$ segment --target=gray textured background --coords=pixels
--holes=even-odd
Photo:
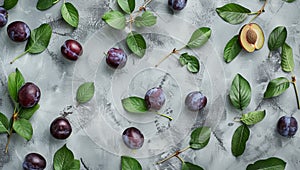
[[[47,169],[52,169],[52,159],[56,150],[66,143],[74,153],[76,158],[81,159],[89,170],[109,170],[120,169],[120,156],[125,154],[138,158],[144,169],[180,169],[180,161],[174,158],[159,166],[154,163],[176,150],[188,146],[190,129],[203,125],[210,125],[213,131],[210,142],[206,148],[198,151],[189,150],[181,155],[186,160],[210,170],[237,169],[244,169],[249,163],[273,156],[279,157],[287,162],[287,170],[300,169],[299,148],[300,139],[298,132],[292,139],[280,137],[275,130],[277,120],[283,115],[292,115],[300,120],[296,104],[294,92],[292,88],[279,97],[263,100],[263,93],[269,80],[281,76],[289,77],[292,75],[282,72],[280,65],[279,53],[275,52],[268,59],[267,39],[263,48],[251,54],[242,51],[238,57],[228,65],[223,60],[223,50],[225,45],[239,30],[243,24],[231,25],[221,20],[215,11],[216,8],[230,2],[236,2],[254,11],[261,8],[263,1],[222,0],[218,1],[189,1],[185,9],[178,13],[173,14],[168,10],[167,1],[163,2],[154,0],[150,4],[148,10],[154,11],[158,18],[158,22],[153,28],[137,29],[144,34],[148,44],[147,56],[140,60],[131,55],[126,70],[114,72],[106,68],[103,58],[103,53],[113,46],[124,46],[124,40],[129,29],[122,31],[111,30],[101,19],[102,14],[111,8],[116,9],[116,1],[88,0],[82,1],[76,0],[70,1],[77,7],[80,17],[78,29],[72,29],[62,19],[60,13],[61,2],[46,11],[39,11],[35,8],[37,0],[32,1],[19,1],[16,7],[9,11],[9,23],[16,20],[21,20],[25,22],[33,29],[46,22],[52,26],[53,34],[49,45],[46,51],[38,55],[26,55],[12,65],[9,64],[13,57],[23,52],[26,43],[15,43],[8,39],[5,27],[0,30],[0,47],[1,51],[0,62],[0,77],[1,81],[0,94],[0,111],[10,117],[13,109],[9,99],[6,83],[7,75],[17,67],[21,70],[26,80],[35,82],[42,90],[41,108],[32,119],[34,134],[32,139],[28,143],[18,136],[13,136],[8,154],[3,153],[6,141],[6,135],[0,135],[0,169],[9,170],[20,169],[25,155],[30,152],[40,152],[47,160]],[[172,58],[162,64],[161,69],[173,76],[168,80],[176,79],[180,88],[170,81],[164,86],[169,86],[171,97],[180,89],[180,97],[169,102],[174,108],[188,90],[199,89],[208,95],[209,102],[205,110],[198,114],[186,112],[184,106],[179,106],[179,112],[169,113],[176,119],[171,123],[160,117],[151,115],[140,118],[130,115],[121,115],[119,98],[131,94],[135,94],[157,84],[156,80],[160,78],[161,74],[141,87],[133,84],[145,82],[142,78],[136,82],[125,81],[132,79],[134,74],[145,68],[152,67],[161,57],[188,40],[190,35],[195,28],[205,26],[210,27],[213,32],[209,42],[199,49],[190,52],[200,57],[202,67],[200,73],[195,76],[188,74],[184,68],[179,68],[178,63]],[[256,110],[266,110],[267,115],[263,121],[250,128],[251,134],[244,154],[236,159],[230,151],[231,140],[234,130],[240,125],[232,120],[241,113],[230,105],[227,97],[232,79],[238,73],[242,74],[250,83],[252,88],[252,100],[245,112]],[[287,26],[288,34],[287,42],[293,49],[295,64],[295,77],[300,77],[299,67],[300,37],[300,4],[299,0],[289,4],[279,0],[270,0],[266,6],[265,12],[254,21],[263,28],[266,39],[272,30],[279,25]],[[68,106],[74,104],[74,95],[79,84],[85,81],[94,81],[96,85],[96,95],[91,102],[79,107],[69,118],[73,127],[73,133],[67,140],[59,141],[52,138],[49,132],[49,124]],[[146,145],[139,151],[132,151],[127,149],[120,139],[120,135],[125,127],[135,125],[143,129],[146,137]],[[72,62],[65,60],[60,53],[60,47],[66,39],[77,39],[83,45],[84,53],[78,61]],[[80,169],[85,169],[82,163]],[[137,1],[138,5],[142,3]]]

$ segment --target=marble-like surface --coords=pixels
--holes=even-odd
[[[280,66],[279,52],[274,52],[268,59],[267,39],[263,48],[251,54],[242,51],[236,59],[227,65],[223,60],[223,50],[225,45],[239,30],[243,24],[231,25],[223,21],[215,12],[216,8],[230,2],[238,3],[256,12],[264,2],[259,0],[252,1],[232,0],[210,1],[189,1],[185,9],[177,13],[171,13],[167,6],[167,1],[163,2],[154,0],[150,3],[148,10],[154,11],[158,18],[158,23],[153,27],[136,30],[144,34],[148,45],[147,53],[143,59],[139,59],[129,53],[124,44],[124,40],[129,30],[117,31],[110,28],[101,20],[102,14],[110,9],[116,9],[116,0],[75,0],[71,1],[78,9],[80,16],[80,21],[77,29],[72,29],[61,19],[60,8],[62,1],[46,11],[39,11],[35,8],[37,0],[31,1],[20,1],[15,8],[9,10],[9,23],[16,20],[21,20],[27,23],[33,29],[46,22],[52,26],[53,32],[50,43],[46,51],[37,55],[28,54],[11,65],[9,63],[13,57],[23,52],[26,43],[15,43],[8,39],[5,27],[0,30],[0,47],[1,53],[0,62],[0,111],[10,117],[13,110],[7,91],[7,77],[16,67],[20,69],[27,81],[35,82],[42,89],[41,107],[31,120],[34,131],[33,139],[27,142],[20,137],[13,135],[8,154],[4,154],[6,135],[0,135],[0,169],[7,170],[21,169],[24,156],[30,152],[39,152],[47,159],[47,169],[52,169],[52,159],[56,150],[66,143],[74,153],[75,157],[81,160],[81,169],[96,170],[111,170],[120,169],[120,155],[128,155],[138,158],[144,169],[179,170],[181,166],[179,159],[174,158],[160,165],[154,163],[171,153],[188,145],[190,132],[193,128],[204,125],[210,126],[213,132],[208,146],[199,151],[189,150],[181,154],[184,160],[197,164],[208,170],[240,170],[257,160],[274,156],[279,157],[287,162],[287,170],[300,169],[299,148],[300,141],[299,132],[293,138],[289,139],[279,136],[275,130],[277,120],[284,115],[293,115],[296,119],[300,120],[293,89],[289,89],[279,97],[267,100],[263,99],[263,93],[269,80],[281,76],[290,78],[291,74],[283,73]],[[250,128],[251,134],[244,154],[236,159],[231,153],[231,138],[235,129],[240,125],[232,120],[241,113],[230,105],[227,97],[232,79],[238,73],[242,74],[250,83],[252,88],[252,99],[250,105],[243,111],[266,110],[266,116],[263,121]],[[280,0],[270,0],[266,6],[265,12],[255,20],[263,29],[266,39],[272,30],[279,25],[285,26],[288,31],[287,43],[293,48],[295,63],[294,74],[299,77],[300,53],[300,2],[286,3]],[[171,75],[165,79],[164,87],[168,88],[169,105],[164,108],[163,112],[174,116],[174,121],[169,122],[163,118],[151,114],[145,115],[129,115],[122,110],[119,100],[124,97],[131,95],[143,95],[144,90],[159,83],[167,71]],[[173,57],[156,69],[152,68],[156,62],[175,47],[180,48],[188,39],[193,30],[202,26],[211,27],[212,35],[208,43],[199,49],[186,50],[200,57],[201,66],[200,72],[195,76],[187,73],[185,68],[181,68]],[[92,101],[73,110],[73,114],[68,116],[73,128],[73,133],[67,140],[59,141],[52,138],[49,132],[50,123],[68,106],[75,104],[75,95],[77,87],[84,81],[94,81],[96,86],[96,94]],[[103,53],[113,46],[124,47],[129,54],[129,60],[125,69],[114,72],[105,65]],[[127,149],[120,139],[122,131],[127,127],[133,125],[141,128],[146,137],[145,144],[141,150],[133,151]],[[195,89],[200,90],[208,96],[208,106],[199,113],[188,112],[181,101],[187,92]],[[77,39],[83,45],[84,53],[78,61],[72,62],[65,60],[60,53],[60,47],[66,39]],[[146,78],[143,74],[151,73],[151,77]],[[143,1],[137,1],[138,6]]]

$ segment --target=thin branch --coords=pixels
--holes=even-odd
[[[251,19],[249,23],[250,23],[262,13],[265,11],[265,7],[268,1],[269,0],[265,0],[264,4],[263,5],[260,10],[257,11],[255,16]],[[251,15],[256,13],[250,13]]]
[[[191,147],[189,146],[181,150],[179,150],[175,152],[169,156],[165,158],[160,161],[159,161],[155,164],[159,164],[163,163],[168,160],[174,157],[176,157],[180,159],[178,156],[179,154],[189,149]]]

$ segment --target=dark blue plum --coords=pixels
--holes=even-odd
[[[168,4],[170,8],[176,11],[183,10],[181,9],[185,8],[186,4],[187,4],[187,0],[168,0]]]
[[[156,111],[160,110],[163,106],[165,102],[165,95],[163,89],[160,87],[156,87],[149,89],[146,93],[144,99],[146,103],[147,109],[151,111]]]
[[[64,139],[68,138],[71,134],[72,133],[72,129],[71,125],[68,120],[64,117],[59,117],[52,121],[52,122],[50,126],[50,132],[53,137],[57,139]]]
[[[120,48],[112,48],[107,52],[106,59],[106,63],[111,67],[115,69],[117,68],[119,69],[124,67],[127,61],[127,56],[125,52]]]
[[[41,155],[37,153],[30,153],[26,155],[24,161],[22,165],[24,170],[44,170],[46,167],[46,162],[45,158]]]
[[[2,7],[0,7],[0,27],[4,27],[7,23],[8,18],[8,14],[6,9]]]
[[[25,23],[21,21],[17,21],[10,23],[7,28],[7,32],[9,37],[12,41],[18,42],[22,42],[27,40],[30,37],[31,31],[28,25]]]
[[[199,91],[195,91],[191,92],[187,95],[185,100],[185,104],[189,110],[194,111],[198,111],[202,109],[206,106],[207,102],[207,97],[204,95]]]
[[[293,117],[286,116],[282,116],[278,121],[277,126],[277,130],[279,134],[285,137],[291,137],[295,135],[297,131],[298,127],[297,120]]]
[[[142,147],[144,142],[144,137],[142,133],[137,128],[133,127],[130,127],[126,129],[125,130],[122,135],[123,143],[124,141],[125,145],[131,149],[138,149]]]
[[[38,86],[33,83],[29,82],[28,82],[25,84],[19,89],[18,94],[18,101],[20,105],[24,108],[30,108],[34,106],[39,102],[41,94],[41,92]]]
[[[75,40],[69,39],[68,41],[67,39],[61,47],[61,52],[65,58],[69,59],[70,60],[76,61],[79,57],[80,56],[82,55],[83,51],[83,49],[80,43]]]

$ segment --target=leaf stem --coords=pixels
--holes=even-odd
[[[291,83],[293,84],[293,85],[296,97],[297,102],[298,110],[300,109],[300,105],[298,91],[296,84],[296,78],[293,74],[292,79]]]
[[[27,49],[26,51],[25,51],[18,56],[13,59],[10,63],[11,64],[12,64],[17,60],[22,57],[29,52],[28,51]]]
[[[254,15],[255,13],[255,16],[251,19],[249,23],[250,23],[262,13],[265,11],[265,7],[268,1],[269,0],[265,0],[265,1],[262,7],[261,8],[261,9],[254,13],[250,13],[250,15]]]
[[[183,47],[177,50],[176,48],[175,48],[167,55],[160,60],[155,66],[156,67],[158,67],[162,62],[168,58],[173,54],[178,54],[179,52],[180,51],[185,48],[187,47],[185,46],[183,46]]]
[[[167,118],[171,121],[173,120],[173,118],[164,114],[157,112],[155,112],[157,115]]]
[[[55,1],[51,2],[54,4],[55,4],[59,2],[61,0],[57,0]]]
[[[183,161],[178,155],[183,152],[189,149],[191,147],[189,146],[181,150],[179,150],[175,152],[169,156],[163,159],[162,160],[157,162],[156,164],[160,164],[163,163],[168,160],[174,157],[176,157],[182,161]]]

